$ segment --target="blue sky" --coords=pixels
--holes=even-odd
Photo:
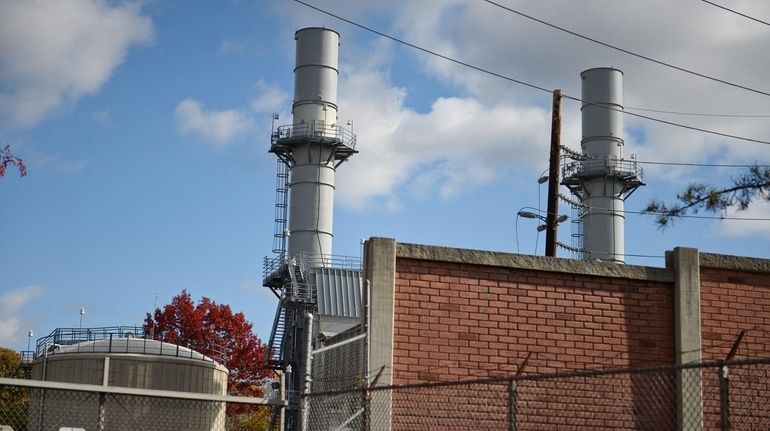
[[[84,327],[140,323],[155,301],[162,306],[183,289],[243,311],[261,338],[267,340],[277,301],[261,285],[261,258],[270,254],[273,226],[275,158],[267,153],[272,112],[281,113],[280,124],[288,122],[293,88],[294,31],[304,26],[326,25],[341,33],[340,120],[352,119],[361,152],[339,169],[335,217],[335,254],[359,256],[361,238],[384,235],[405,242],[516,252],[529,254],[542,253],[544,237],[536,237],[536,222],[514,217],[519,208],[545,206],[545,187],[535,181],[547,167],[551,96],[487,76],[389,42],[289,1],[184,2],[180,1],[113,2],[100,0],[0,1],[0,139],[28,164],[29,175],[20,179],[12,169],[0,181],[0,345],[24,349],[29,328],[39,337],[58,327],[77,327],[80,307],[85,308]],[[625,102],[628,106],[688,112],[770,114],[769,98],[695,78],[587,43],[511,15],[478,0],[393,1],[312,0],[313,4],[426,47],[518,79],[579,96],[581,69],[610,65],[624,70]],[[766,91],[770,32],[762,26],[694,0],[672,4],[663,0],[635,3],[553,0],[545,2],[506,1],[510,7],[633,50]],[[676,246],[696,247],[704,251],[770,258],[770,222],[684,220],[662,233],[647,216],[627,215],[625,253],[659,256]],[[706,163],[767,163],[769,148],[626,118],[626,154],[637,153],[640,160]],[[645,166],[647,185],[628,199],[627,210],[638,210],[653,197],[671,200],[688,181],[724,182],[739,171],[728,169]],[[761,139],[770,136],[767,119],[659,115],[665,119]],[[579,106],[565,101],[563,142],[579,149]],[[770,5],[744,1],[733,6],[760,17],[770,17]],[[736,216],[769,218],[770,206],[762,203]],[[662,258],[627,258],[628,263],[662,267]],[[568,243],[569,228],[560,237]]]

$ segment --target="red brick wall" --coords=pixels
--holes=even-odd
[[[745,329],[746,333],[737,352],[736,358],[766,357],[770,351],[770,274],[760,274],[704,268],[701,271],[701,309],[702,351],[704,360],[717,360],[725,358],[740,331]]]
[[[725,359],[741,330],[746,331],[734,358],[764,358],[770,356],[770,274],[762,274],[701,268],[701,310],[702,356],[705,361]],[[767,386],[768,365],[757,365],[752,367],[733,368],[730,373],[730,408],[732,412],[732,421],[737,424],[753,423],[753,429],[765,429],[770,423],[770,412],[766,406],[770,406],[770,393]],[[719,393],[717,369],[703,372],[704,420],[707,429],[719,429]],[[761,390],[756,390],[756,383],[764,385]],[[750,413],[750,417],[741,417],[741,413]]]
[[[673,284],[647,281],[398,258],[396,263],[393,366],[393,384],[464,380],[483,377],[513,375],[527,353],[532,353],[525,374],[674,363]],[[559,394],[558,384],[541,383],[539,388],[526,389],[522,381],[521,397],[531,396],[535,422],[516,424],[521,429],[561,429],[570,424],[604,428],[630,429],[650,418],[641,418],[628,411],[615,412],[611,397],[643,397],[630,381],[638,377],[625,375],[626,382],[611,386],[598,384],[598,379],[577,381]],[[422,394],[394,393],[393,429],[466,429],[469,421],[478,429],[505,429],[509,423],[506,387],[478,391],[468,387],[470,395],[454,397],[434,391],[426,391]],[[674,414],[676,400],[666,399],[654,416]],[[500,406],[494,412],[475,407],[473,400],[480,406]],[[550,405],[548,415],[537,412]],[[520,401],[522,415],[527,404]],[[433,417],[442,422],[426,422]]]
[[[674,359],[674,341],[672,284],[634,280],[405,259],[398,259],[396,269],[394,335],[394,383],[413,383],[439,380],[443,381],[512,374],[529,351],[531,356],[526,373],[548,373],[562,371],[672,363]]]

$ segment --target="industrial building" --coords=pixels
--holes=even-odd
[[[622,72],[613,68],[595,68],[581,72],[583,133],[581,150],[563,170],[560,182],[573,193],[579,226],[576,260],[398,243],[395,239],[373,237],[365,243],[364,263],[332,256],[332,223],[335,170],[357,151],[355,135],[338,125],[336,92],[338,33],[322,27],[297,30],[297,56],[292,124],[274,129],[270,150],[278,157],[274,257],[265,259],[264,284],[280,299],[269,344],[268,366],[284,371],[288,404],[283,429],[469,429],[519,429],[525,413],[515,414],[514,382],[507,388],[507,409],[491,410],[485,394],[454,396],[472,409],[460,412],[455,405],[413,401],[394,392],[367,393],[360,388],[450,382],[525,374],[668,365],[680,365],[657,408],[641,411],[635,403],[654,395],[652,389],[630,383],[610,394],[632,407],[619,412],[597,408],[607,404],[606,394],[585,396],[586,387],[568,402],[542,393],[536,429],[560,429],[571,423],[574,429],[647,429],[661,426],[653,420],[667,420],[664,429],[720,429],[718,382],[687,366],[710,360],[766,357],[770,349],[770,260],[710,254],[680,247],[666,253],[666,268],[624,265],[624,201],[645,182],[634,157],[624,155],[622,112]],[[759,429],[770,427],[770,412],[761,409],[753,416]],[[458,414],[467,421],[428,425],[420,421],[427,416],[459,421]],[[756,392],[756,403],[770,405],[767,392]],[[327,392],[331,398],[300,396]]]

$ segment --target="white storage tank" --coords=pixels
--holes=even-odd
[[[57,330],[41,341],[32,369],[32,379],[49,381],[96,385],[103,385],[106,367],[107,386],[226,395],[229,370],[215,360],[185,347],[150,339],[138,338],[122,332],[109,334],[108,338],[86,341],[65,337]],[[220,431],[225,429],[225,403],[221,402],[142,397],[130,395],[107,394],[100,400],[99,394],[83,393],[75,395],[72,391],[34,390],[30,398],[30,429],[56,430],[63,426],[78,426],[84,429],[131,429]],[[100,425],[98,411],[103,405],[104,423]],[[51,413],[67,411],[66,417]]]

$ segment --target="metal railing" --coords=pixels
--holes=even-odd
[[[6,379],[0,378],[0,424],[11,428],[15,431],[28,431],[70,429],[123,431],[145,430],[150,431],[203,430],[241,431],[269,429],[271,414],[275,408],[281,408],[286,404],[274,394],[265,398],[230,396],[186,392],[168,391],[30,380]]]
[[[34,358],[59,354],[86,353],[139,353],[143,354],[182,357],[210,362],[226,363],[227,356],[225,347],[211,343],[205,346],[187,346],[163,342],[153,339],[153,335],[142,327],[134,326],[115,326],[111,327],[85,328],[57,328],[48,336],[40,338],[37,342]]]
[[[362,270],[363,265],[363,261],[360,257],[325,254],[321,255],[304,252],[295,257],[294,262],[300,266],[303,273],[308,274],[308,269],[322,267],[341,269]],[[263,278],[265,279],[279,271],[288,263],[285,253],[272,257],[265,256],[263,260]]]
[[[265,279],[272,275],[281,270],[286,263],[286,259],[285,254],[280,254],[273,257],[269,257],[265,256],[263,260],[263,279]]]
[[[574,177],[611,176],[616,176],[624,178],[632,178],[643,181],[643,170],[638,164],[636,160],[615,159],[611,158],[605,158],[603,159],[590,159],[572,162],[565,165],[562,169],[562,178]]]
[[[333,139],[352,149],[356,148],[356,136],[353,132],[335,124],[327,124],[323,121],[312,121],[307,123],[279,126],[272,136],[271,143],[275,144],[285,140],[304,139]]]
[[[325,267],[339,269],[362,270],[363,262],[360,257],[325,254],[314,254],[312,253],[304,252],[299,254],[299,264],[302,268],[303,272],[307,273],[307,269],[314,268]]]
[[[490,378],[466,381],[435,382],[324,391],[314,385],[312,393],[302,395],[311,405],[309,430],[344,429],[352,418],[341,413],[361,412],[354,419],[359,429],[426,430],[547,430],[556,429],[651,430],[701,429],[712,430],[770,430],[770,358],[698,363],[676,366],[596,370]],[[357,405],[363,406],[358,410],[352,409]]]

